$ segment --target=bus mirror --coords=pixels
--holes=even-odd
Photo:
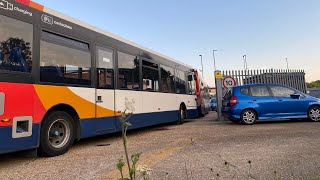
[[[188,81],[193,81],[193,76],[192,75],[188,75]]]

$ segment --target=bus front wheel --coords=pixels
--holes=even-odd
[[[49,156],[56,156],[61,155],[67,152],[71,147],[75,139],[75,124],[73,119],[68,113],[61,111],[53,111],[45,118],[41,128],[40,137],[40,151],[42,155]]]

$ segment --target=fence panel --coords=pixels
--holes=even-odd
[[[289,86],[299,90],[305,93],[306,93],[305,71],[301,70],[300,70],[278,69],[259,69],[255,70],[225,70],[221,72],[224,77],[228,76],[232,76],[236,81],[237,85],[254,84],[271,84],[269,83],[281,84]]]

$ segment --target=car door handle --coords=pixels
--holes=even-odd
[[[255,102],[258,100],[253,100]]]
[[[278,101],[282,102],[284,100],[279,99]]]

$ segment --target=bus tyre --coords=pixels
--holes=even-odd
[[[175,123],[178,125],[183,124],[185,119],[186,119],[186,111],[184,107],[182,106],[180,106],[179,111],[178,117],[178,121]]]
[[[245,125],[253,125],[257,119],[257,115],[255,111],[251,109],[245,109],[241,114],[241,123]]]
[[[75,124],[73,119],[68,113],[61,111],[55,111],[53,112],[52,112],[45,118],[43,123],[41,127],[40,138],[40,151],[42,155],[49,156],[56,156],[61,155],[65,153],[69,150],[73,143],[75,139]]]

